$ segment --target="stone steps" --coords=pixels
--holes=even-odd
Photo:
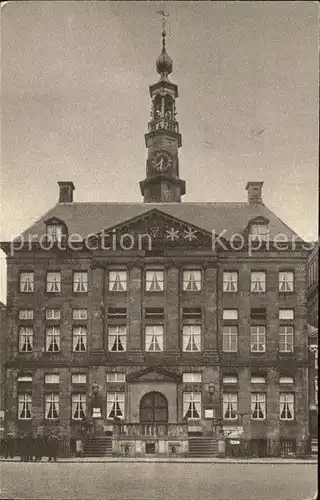
[[[85,445],[84,450],[83,457],[112,457],[112,437],[91,437]]]
[[[210,457],[217,456],[218,452],[218,444],[216,438],[207,437],[209,438],[203,437],[195,437],[193,438],[189,438],[189,457]]]

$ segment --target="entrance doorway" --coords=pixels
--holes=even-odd
[[[162,394],[158,392],[149,392],[142,397],[140,403],[140,423],[145,424],[161,424],[166,425],[168,422],[168,403],[166,397]]]

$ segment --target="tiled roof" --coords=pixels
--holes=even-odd
[[[218,234],[225,230],[224,237],[229,238],[235,233],[242,233],[249,221],[257,217],[263,217],[269,220],[270,238],[280,233],[290,238],[297,235],[272,212],[264,204],[233,203],[111,203],[65,203],[57,204],[22,234],[23,236],[39,234],[39,236],[46,233],[45,221],[53,217],[63,220],[67,226],[69,234],[76,233],[84,237],[90,234],[99,232],[117,225],[155,209],[208,231],[214,231]]]

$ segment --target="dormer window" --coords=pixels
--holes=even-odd
[[[63,233],[63,229],[62,225],[56,224],[51,224],[47,226],[47,235],[49,236],[50,240],[52,240],[55,242],[60,242],[62,238]]]
[[[268,240],[269,236],[269,228],[267,224],[252,224],[251,227],[251,235],[252,239],[256,239],[261,241],[265,241]]]

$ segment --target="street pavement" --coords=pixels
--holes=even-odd
[[[194,500],[309,500],[314,499],[317,487],[317,464],[290,463],[276,464],[258,463],[254,464],[236,463],[132,463],[125,462],[93,463],[58,462],[54,463],[43,462],[37,463],[0,462],[1,499],[62,500]]]

